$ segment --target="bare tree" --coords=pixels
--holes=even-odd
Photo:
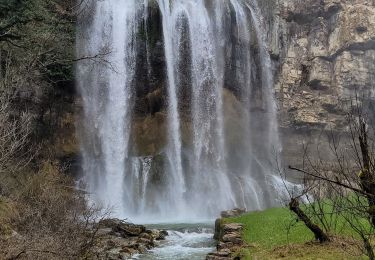
[[[373,247],[371,241],[374,237],[375,221],[375,173],[374,140],[375,134],[374,127],[371,123],[370,113],[365,108],[365,100],[357,97],[350,101],[347,110],[347,131],[341,132],[331,130],[328,134],[330,152],[333,156],[333,160],[327,160],[327,154],[321,153],[318,146],[316,154],[309,154],[307,147],[303,149],[302,167],[289,166],[289,170],[302,174],[305,190],[299,194],[291,197],[289,207],[306,225],[315,235],[318,240],[322,242],[329,241],[329,237],[348,226],[363,242],[363,251],[371,260],[375,259]],[[301,197],[305,197],[305,203],[300,208]]]

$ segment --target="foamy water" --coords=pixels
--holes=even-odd
[[[167,229],[169,234],[165,241],[161,241],[159,246],[145,254],[135,256],[134,259],[147,260],[194,260],[201,260],[205,259],[207,254],[215,250],[215,242],[213,239],[213,229],[212,224],[168,224],[162,225],[151,225],[150,227],[154,228]]]

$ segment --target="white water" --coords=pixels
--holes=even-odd
[[[213,239],[213,228],[204,224],[196,224],[192,225],[184,224],[174,224],[176,225],[156,226],[158,228],[169,228],[168,232],[169,234],[166,239],[166,241],[161,241],[159,246],[144,255],[135,256],[134,259],[147,260],[196,260],[200,260],[205,259],[207,254],[215,250],[215,242]]]
[[[146,154],[142,157],[136,157],[129,147],[135,146],[130,138],[135,114],[137,80],[139,75],[149,77],[154,71],[151,52],[156,47],[149,44],[152,35],[146,30],[143,37],[142,31],[151,23],[149,11],[150,5],[155,5],[155,1],[123,0],[91,0],[79,28],[77,50],[79,57],[96,57],[98,53],[109,52],[100,63],[96,58],[85,60],[78,66],[77,81],[83,98],[84,112],[82,148],[84,175],[93,200],[112,206],[117,216],[138,221],[156,222],[180,219],[196,220],[216,217],[221,210],[237,207],[244,207],[249,210],[256,210],[278,204],[280,192],[284,187],[274,174],[274,167],[271,163],[280,151],[277,123],[276,105],[273,95],[273,84],[271,62],[266,45],[264,21],[256,0],[156,0],[161,17],[162,35],[158,36],[164,50],[165,75],[157,75],[164,78],[167,95],[167,103],[165,111],[167,115],[167,142],[161,154]],[[187,117],[191,121],[190,143],[183,143],[182,128]],[[139,70],[140,43],[145,43],[147,71]],[[232,96],[239,105],[235,108],[235,117],[227,100]],[[189,92],[192,100],[182,100],[181,91]],[[181,110],[182,105],[188,103],[189,111]],[[190,75],[185,75],[181,68],[188,68]],[[185,84],[182,78],[189,76],[189,84]]]
[[[171,15],[172,11],[168,0],[158,0],[163,19],[164,47],[167,69],[169,104],[168,113],[169,111],[169,136],[170,136],[168,145],[167,154],[169,162],[171,177],[171,184],[166,187],[168,195],[162,202],[164,204],[163,208],[168,211],[171,210],[177,210],[177,212],[181,212],[185,208],[183,196],[186,190],[185,181],[182,165],[181,150],[180,118],[178,108],[177,90],[175,70],[176,62],[175,55],[178,51],[174,43],[174,37],[175,33],[174,26],[174,22]]]
[[[130,125],[133,93],[131,87],[131,83],[135,74],[136,58],[136,51],[132,43],[136,37],[136,33],[139,22],[137,0],[114,0],[112,1],[101,1],[95,2],[95,12],[91,27],[87,28],[89,37],[85,39],[82,56],[93,56],[108,49],[107,59],[110,66],[104,66],[100,64],[90,64],[86,62],[79,66],[78,81],[82,94],[88,138],[83,150],[84,164],[90,187],[95,187],[95,195],[106,204],[111,205],[122,215],[126,214],[124,204],[130,201],[128,191],[124,188],[126,184],[124,176],[126,162],[127,164],[130,130]],[[95,162],[100,158],[100,163]]]

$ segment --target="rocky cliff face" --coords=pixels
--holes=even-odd
[[[275,67],[275,89],[279,107],[279,121],[284,160],[291,164],[299,164],[301,160],[301,151],[307,143],[312,150],[310,154],[316,153],[316,144],[319,143],[320,152],[326,154],[328,160],[330,152],[327,136],[323,131],[344,131],[346,124],[345,114],[349,98],[357,94],[369,99],[369,104],[374,106],[375,80],[375,0],[269,0],[262,6],[266,15],[265,22],[269,32],[268,38],[269,48]],[[273,7],[272,12],[266,5]]]
[[[284,0],[278,2],[275,14],[274,30],[279,32],[271,37],[271,50],[278,64],[278,73],[275,87],[280,104],[281,120],[281,127],[339,128],[343,126],[343,112],[340,107],[340,101],[353,95],[357,92],[366,96],[375,96],[375,1],[371,0]]]
[[[269,51],[274,62],[276,96],[279,104],[279,121],[284,148],[284,156],[290,161],[299,161],[302,144],[308,141],[316,142],[322,131],[332,129],[340,131],[345,128],[345,112],[343,103],[345,99],[357,94],[370,97],[375,95],[375,0],[266,0],[258,2],[263,11],[264,21],[268,34]],[[135,109],[136,114],[132,137],[134,145],[133,153],[137,155],[155,155],[162,151],[166,141],[165,131],[167,119],[166,108],[166,93],[162,70],[152,72],[154,80],[140,78]],[[157,6],[152,6],[150,13],[153,22],[149,23],[153,49],[149,59],[160,68],[165,65],[161,29],[161,22]],[[235,111],[241,109],[241,103],[229,86],[224,92],[224,108],[232,125],[241,124],[234,113],[228,114],[232,107],[236,107]],[[186,132],[191,127],[188,116],[184,122],[182,137],[184,143],[188,143],[190,138]],[[187,106],[183,106],[180,114],[189,114]],[[140,71],[147,71],[147,64],[142,64]],[[145,55],[146,50],[146,46],[140,55]],[[184,94],[183,100],[191,100]],[[148,60],[141,57],[140,60]]]
[[[357,93],[370,97],[375,95],[375,0],[265,0],[258,3],[263,10],[268,33],[269,50],[274,63],[276,96],[279,104],[279,117],[285,157],[294,160],[300,156],[300,148],[298,144],[315,138],[322,129],[342,130],[345,126],[345,112],[342,107],[343,100]],[[164,58],[160,15],[156,7],[151,5],[150,16],[153,22],[149,23],[150,39],[153,47],[149,59],[158,70],[150,72],[152,81],[138,77],[137,98],[135,106],[136,113],[131,137],[135,145],[132,149],[134,155],[143,156],[155,155],[162,151],[166,141],[165,131],[167,118],[166,109],[166,93],[164,79],[159,76],[163,74]],[[225,90],[224,97],[225,108],[229,119],[236,124],[236,116],[231,112],[241,109],[239,100],[231,91]],[[61,139],[67,154],[78,154],[77,140],[73,138],[75,145],[67,145],[72,138],[63,136]],[[183,130],[187,132],[191,126],[187,117]],[[148,71],[147,64],[139,64],[139,71]],[[184,143],[190,142],[188,134],[182,133]],[[146,55],[146,46],[141,46],[144,50],[139,55]],[[74,129],[71,121],[68,128]],[[189,113],[182,110],[182,116]],[[190,98],[184,95],[184,101]]]

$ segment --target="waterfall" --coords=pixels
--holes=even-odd
[[[275,205],[278,201],[278,189],[275,185],[275,176],[271,162],[281,149],[277,127],[277,107],[273,96],[272,63],[267,49],[262,14],[255,0],[143,0],[91,0],[81,16],[77,36],[77,57],[90,57],[81,61],[77,69],[77,83],[82,97],[84,114],[80,129],[82,144],[83,174],[93,201],[112,206],[117,216],[155,219],[208,218],[216,216],[220,211],[234,207],[242,207],[255,210]],[[157,151],[140,154],[139,143],[132,137],[137,135],[135,124],[142,118],[154,119],[157,115],[145,113],[142,109],[143,92],[150,93],[152,84],[164,86],[160,90],[166,101],[158,111],[159,115],[166,115],[165,126],[165,143]],[[150,26],[161,27],[160,36],[149,30]],[[160,14],[160,24],[151,18],[155,12]],[[156,58],[154,54],[161,43],[163,48]],[[157,83],[153,83],[156,71],[160,73]],[[154,64],[163,64],[162,69]]]
[[[170,136],[168,144],[167,154],[169,161],[172,182],[167,188],[170,194],[167,199],[174,199],[173,203],[174,209],[181,210],[184,194],[186,189],[185,184],[185,180],[182,167],[181,146],[180,123],[180,118],[178,108],[177,88],[175,71],[176,61],[174,56],[178,51],[174,43],[174,37],[175,33],[174,22],[172,19],[172,11],[170,1],[166,0],[158,0],[163,18],[163,28],[164,46],[167,69],[168,89],[169,103],[168,107],[169,117],[169,134]]]

